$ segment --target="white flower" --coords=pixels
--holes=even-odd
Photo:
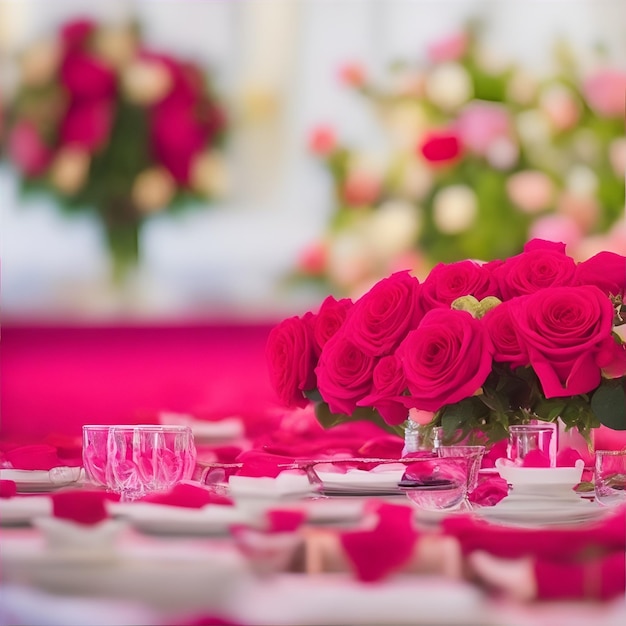
[[[476,194],[470,187],[460,184],[449,186],[439,191],[435,197],[433,207],[433,218],[436,226],[441,233],[452,235],[460,233],[470,228],[475,220],[478,210],[478,204]]]
[[[218,151],[209,151],[200,153],[193,161],[191,171],[191,185],[194,190],[208,197],[223,197],[227,194],[231,187],[230,173],[224,158]]]
[[[507,137],[499,137],[493,141],[487,149],[486,158],[490,165],[495,168],[501,170],[506,170],[512,168],[517,162],[519,155],[519,149],[516,143]]]
[[[473,87],[471,79],[468,73],[460,64],[453,62],[449,62],[440,65],[434,68],[432,72],[428,75],[426,82],[426,95],[433,103],[448,112],[454,111],[470,99],[473,94]]]
[[[621,137],[612,141],[609,147],[609,156],[612,167],[616,175],[626,177],[626,137]]]
[[[368,247],[368,241],[361,229],[357,227],[337,234],[329,243],[327,268],[330,279],[339,286],[346,289],[352,288],[356,284],[363,282],[374,270],[373,258]]]
[[[165,209],[171,200],[175,192],[175,183],[171,175],[165,168],[159,167],[154,167],[143,171],[138,175],[133,185],[132,192],[132,198],[138,210],[147,214],[159,212]]]
[[[367,235],[372,253],[378,258],[384,261],[392,258],[411,249],[414,245],[421,227],[421,210],[409,202],[401,200],[389,200],[383,204],[370,215],[367,224]]]
[[[122,75],[122,84],[125,94],[131,102],[142,105],[149,105],[160,101],[170,91],[172,84],[172,78],[169,71],[162,63],[148,60],[135,60],[124,69]]]
[[[386,108],[383,113],[385,125],[388,129],[392,142],[401,149],[414,149],[419,139],[427,128],[428,120],[426,115],[422,107],[414,101],[403,101]]]
[[[90,163],[90,157],[86,150],[78,147],[68,146],[59,150],[51,166],[50,175],[50,182],[58,191],[64,195],[69,196],[75,195],[83,186],[85,182],[89,171]]]
[[[576,165],[567,173],[566,188],[575,195],[582,196],[593,196],[596,192],[598,185],[598,180],[596,175],[589,167],[582,165]]]
[[[507,86],[506,99],[518,104],[526,106],[530,104],[536,96],[538,88],[537,82],[534,76],[526,70],[518,69],[513,75]]]
[[[427,167],[424,163],[411,157],[404,162],[400,176],[398,192],[407,197],[418,201],[424,198],[431,188],[433,183],[433,174],[431,169]]]
[[[62,48],[60,42],[54,39],[45,39],[38,42],[26,50],[20,60],[20,67],[21,73],[20,77],[22,84],[33,87],[44,85],[52,80],[60,64],[62,53]]]
[[[551,134],[550,123],[545,113],[536,109],[532,109],[518,114],[516,118],[516,125],[517,131],[523,143],[532,145],[541,144],[547,144],[550,140]]]

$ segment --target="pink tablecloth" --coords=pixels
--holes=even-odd
[[[207,325],[31,326],[3,323],[1,344],[2,372],[1,384],[2,404],[1,435],[6,436],[26,435],[44,436],[52,431],[63,434],[79,434],[81,425],[87,423],[132,423],[154,420],[158,411],[192,412],[201,417],[239,415],[262,430],[269,410],[275,407],[275,397],[269,383],[264,353],[266,340],[271,325],[219,324]]]

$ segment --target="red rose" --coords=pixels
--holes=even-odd
[[[401,399],[402,395],[406,388],[406,381],[401,361],[397,356],[392,354],[381,358],[374,368],[371,393],[358,402],[358,406],[373,406],[387,423],[391,425],[398,425],[407,420],[408,411]]]
[[[68,54],[62,64],[60,72],[61,81],[72,98],[83,99],[105,99],[110,100],[115,96],[116,88],[116,77],[114,72],[106,63],[95,57],[81,51],[75,51]]]
[[[365,353],[356,346],[342,329],[331,338],[324,346],[316,370],[318,389],[322,397],[328,404],[333,413],[351,415],[360,400],[369,392],[372,382],[373,370],[377,359]]]
[[[482,386],[491,370],[493,347],[485,326],[467,312],[447,309],[436,309],[427,313],[417,329],[409,333],[398,349],[398,354],[402,361],[410,395],[406,399],[407,406],[427,411],[437,411],[445,405],[454,403],[474,395]]]
[[[575,286],[550,288],[520,299],[520,306],[512,309],[519,335],[528,352],[530,363],[537,375],[547,398],[571,396],[590,392],[600,384],[601,372],[598,361],[612,338],[613,307],[609,299],[597,286]]]
[[[9,137],[8,150],[11,159],[18,169],[27,176],[37,176],[43,173],[47,168],[51,159],[52,153],[48,146],[45,145],[34,124],[27,120],[21,120],[14,126]]]
[[[71,49],[81,47],[86,44],[88,39],[96,29],[96,25],[93,21],[86,19],[78,19],[66,23],[61,29],[61,39],[66,48]]]
[[[496,281],[491,271],[485,266],[470,260],[446,264],[440,263],[432,269],[422,285],[421,294],[422,305],[425,310],[440,307],[447,308],[456,299],[463,296],[471,295],[480,300],[488,296],[500,296]]]
[[[174,99],[161,102],[153,113],[151,127],[151,137],[153,150],[156,160],[168,169],[177,182],[184,185],[189,182],[191,166],[194,157],[200,152],[207,142],[208,136],[207,128],[198,121],[193,104],[189,104],[181,100]]]
[[[314,319],[313,325],[315,342],[320,352],[327,342],[342,326],[348,312],[351,308],[353,304],[351,300],[347,298],[337,300],[332,296],[328,296],[321,305],[318,313]]]
[[[401,271],[379,281],[354,304],[345,323],[345,330],[350,340],[363,352],[371,356],[381,356],[392,353],[410,330],[416,328],[423,314],[419,302],[419,281],[407,271]]]
[[[528,365],[528,355],[525,346],[520,339],[511,310],[520,305],[521,298],[515,298],[499,305],[488,311],[482,320],[492,341],[494,348],[494,361],[509,363],[512,369]]]
[[[316,389],[316,382],[314,370],[316,362],[311,324],[312,313],[308,313],[301,317],[292,317],[285,320],[272,329],[268,337],[266,352],[270,381],[279,398],[284,405],[289,406],[305,407],[308,403],[302,392]]]
[[[87,100],[83,101],[76,101],[69,107],[61,124],[60,133],[60,145],[76,144],[91,152],[95,151],[107,144],[113,122],[113,103],[105,100]]]
[[[583,285],[595,285],[601,289],[608,295],[626,295],[626,257],[612,252],[603,251],[595,255],[586,261],[579,263],[576,269],[576,283]]]
[[[426,135],[418,150],[424,158],[430,163],[438,165],[446,165],[456,161],[461,156],[462,148],[460,140],[457,134],[451,131],[434,131]]]
[[[574,284],[575,278],[576,263],[572,258],[565,254],[565,245],[539,240],[534,240],[526,244],[524,252],[506,260],[493,271],[498,282],[502,298],[506,300],[517,296],[530,294],[549,287],[565,286]]]

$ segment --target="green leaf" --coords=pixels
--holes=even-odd
[[[602,424],[614,430],[626,430],[626,395],[623,382],[619,381],[606,381],[596,390],[591,399],[591,407],[593,411]]]
[[[357,407],[351,415],[333,413],[326,402],[319,402],[315,404],[315,415],[321,426],[325,429],[329,429],[343,423],[363,421],[370,421],[391,434],[402,437],[405,429],[401,426],[392,426],[386,423],[380,415],[375,409],[368,407]]]

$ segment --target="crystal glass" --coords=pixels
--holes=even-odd
[[[616,450],[596,450],[595,457],[595,469],[594,473],[595,493],[596,499],[599,504],[606,506],[616,506],[626,502],[626,450],[614,451]]]
[[[522,461],[527,454],[532,451],[537,450],[545,454],[550,459],[550,466],[556,466],[556,454],[555,447],[552,443],[553,436],[555,432],[555,427],[551,423],[541,424],[511,425],[509,429],[508,458],[514,461]]]
[[[454,445],[450,446],[440,446],[437,453],[442,457],[455,457],[464,459],[467,464],[467,493],[470,493],[477,487],[479,471],[483,456],[485,452],[485,446],[481,445]]]
[[[167,490],[180,481],[190,479],[195,468],[196,452],[192,430],[187,426],[132,425],[85,427],[83,431],[84,439],[83,457],[86,472],[93,482],[101,484],[111,491],[121,494],[122,500],[133,500],[141,497],[150,492]]]
[[[430,457],[416,458],[414,462],[408,465],[399,486],[406,494],[409,500],[420,509],[432,511],[458,508],[464,501],[467,493],[467,461],[463,458],[444,458],[434,455]]]
[[[82,451],[83,465],[87,480],[96,486],[103,487],[107,487],[106,474],[107,448],[107,440],[110,426],[106,425],[83,425],[82,430],[83,439],[82,446]]]

